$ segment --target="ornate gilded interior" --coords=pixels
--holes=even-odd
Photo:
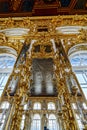
[[[87,97],[83,90],[79,80],[77,70],[80,74],[80,71],[84,70],[83,74],[86,78],[87,72],[86,55],[87,49],[87,15],[67,15],[63,16],[57,15],[59,16],[27,17],[20,17],[0,18],[0,55],[1,57],[0,64],[5,63],[5,60],[3,63],[5,56],[9,56],[9,60],[11,60],[11,65],[7,68],[0,68],[0,73],[9,73],[8,79],[6,83],[1,91],[0,104],[0,130],[87,130]],[[76,60],[72,60],[78,55],[84,54],[83,61],[85,58],[85,64],[78,66],[79,63],[75,62]],[[21,0],[20,0],[17,6],[15,4],[14,12],[19,4],[20,4]],[[56,1],[48,0],[48,3]],[[85,87],[85,91],[87,92],[87,87]],[[10,58],[13,57],[14,61]],[[11,66],[13,63],[13,67]]]

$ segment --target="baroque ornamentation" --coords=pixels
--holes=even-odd
[[[83,26],[87,26],[87,16],[79,16],[75,15],[77,16],[61,16],[49,17],[19,18],[6,18],[0,19],[1,28],[0,39],[0,45],[12,47],[13,48],[17,51],[18,55],[17,60],[12,73],[10,76],[3,93],[1,100],[2,101],[5,96],[7,96],[7,100],[12,104],[10,116],[5,127],[6,129],[13,130],[20,130],[21,123],[23,114],[25,118],[24,124],[24,128],[25,130],[29,129],[30,130],[31,124],[33,117],[36,113],[41,115],[42,125],[43,130],[45,125],[46,126],[47,126],[48,120],[48,118],[50,114],[54,114],[56,115],[56,119],[58,119],[60,127],[65,130],[79,130],[76,120],[75,116],[75,112],[72,108],[72,103],[75,102],[79,106],[78,100],[79,102],[79,100],[77,92],[77,87],[80,91],[80,86],[74,74],[73,73],[67,54],[69,49],[75,45],[80,44],[85,41],[86,43],[87,39],[87,31],[84,29],[79,30],[79,33],[75,34],[76,35],[70,34],[66,34],[60,33],[56,31],[56,28],[62,26],[78,26],[76,25]],[[20,28],[18,27],[22,27],[30,30],[25,34],[21,36],[21,38],[18,36],[10,36],[4,34],[6,33],[3,33],[5,29],[14,28]],[[34,62],[35,59],[41,60],[45,59],[47,60],[51,59],[52,61],[52,66],[51,64],[52,69],[46,68],[50,66],[49,65],[44,68],[44,67],[40,65],[36,60],[35,64]],[[15,86],[16,90],[13,96],[11,94],[11,81],[13,80],[17,80],[17,84]],[[43,96],[42,96],[37,93],[36,93],[34,85],[36,85],[36,88],[42,87],[43,92]],[[54,110],[49,110],[47,105],[49,102],[53,102],[56,106]],[[19,6],[21,1],[20,1],[15,4],[16,1],[12,1],[14,11],[17,10],[18,6]],[[33,108],[35,102],[39,102],[40,103],[42,107],[38,110]],[[79,110],[80,115],[82,113],[81,117],[83,117],[84,112]],[[34,70],[35,65],[39,67],[36,68],[36,74]],[[72,82],[72,80],[74,80],[77,86],[75,86]],[[83,95],[81,101],[83,102],[85,101]],[[24,109],[24,107],[26,104],[28,108]],[[41,75],[40,73],[42,69],[43,74]],[[50,95],[48,90],[55,93],[50,93]],[[51,74],[49,74],[50,69],[51,70]],[[47,77],[46,78],[46,74],[48,73]],[[36,84],[34,84],[34,79],[35,81]],[[45,96],[46,92],[48,92],[47,95],[46,94]],[[84,119],[81,121],[84,122]],[[43,71],[47,71],[47,73],[45,72]],[[43,79],[45,79],[45,83]],[[55,91],[57,91],[56,95]],[[23,42],[20,41],[23,40]],[[45,90],[48,89],[47,91]]]

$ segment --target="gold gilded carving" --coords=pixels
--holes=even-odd
[[[28,28],[31,22],[32,29],[35,29],[36,30],[38,26],[47,26],[49,31],[53,31],[54,30],[55,32],[55,28],[61,26],[79,26],[77,25],[82,26],[86,26],[87,24],[87,16],[85,15],[73,15],[71,16],[55,16],[51,17],[53,16],[49,17],[39,17],[35,18],[37,17],[32,18],[34,17],[19,18],[6,18],[0,19],[1,28],[6,28],[8,25],[6,21],[8,21],[8,22],[12,27],[13,23],[14,20],[15,25],[14,23],[14,27],[17,27],[18,24],[20,28],[21,27],[22,27],[23,24],[25,28]]]
[[[11,130],[17,129],[18,130],[20,129],[20,123],[22,118],[23,106],[27,101],[28,103],[28,93],[29,95],[28,91],[30,86],[29,87],[29,82],[30,78],[29,78],[31,74],[29,69],[29,65],[30,66],[32,65],[28,62],[27,61],[25,66],[25,64],[20,64],[18,67],[18,69],[21,71],[18,71],[19,79],[19,84],[18,85],[19,89],[15,95],[14,97],[15,109],[15,110],[12,120]],[[23,57],[21,60],[23,62],[25,62]]]
[[[0,33],[0,46],[7,46],[12,48],[16,50],[19,55],[21,49],[23,45],[19,40],[15,40],[14,42],[8,40],[8,38],[4,33]],[[8,53],[7,51],[6,53]],[[20,48],[20,49],[19,50],[19,48]],[[3,51],[3,50],[2,49],[2,51]]]
[[[77,40],[81,43],[82,42],[87,42],[87,30],[82,29],[81,28],[80,33],[77,38],[79,39]]]
[[[0,42],[3,43],[1,42],[6,42],[7,39],[5,34],[4,33],[0,33]]]
[[[6,40],[5,38],[6,41],[3,42],[3,40],[1,41],[0,46],[7,46],[12,48],[16,50],[19,55],[21,49],[23,45],[19,40],[18,40],[14,42],[8,42],[7,38]],[[20,48],[20,49],[19,50],[19,48]]]
[[[87,26],[87,16],[79,16],[75,15],[77,16],[64,16],[48,17],[20,18],[9,18],[0,20],[1,25],[1,29],[15,28],[20,27],[26,28],[31,30],[26,34],[21,37],[24,39],[25,43],[20,43],[20,39],[18,40],[17,36],[14,40],[14,37],[9,38],[8,36],[6,37],[2,32],[0,35],[1,42],[0,45],[3,45],[11,47],[18,51],[16,53],[20,54],[21,49],[23,46],[23,44],[27,47],[26,48],[23,52],[21,59],[20,57],[20,62],[15,67],[11,76],[9,79],[10,82],[14,76],[14,79],[18,78],[18,83],[16,92],[13,97],[12,100],[10,94],[11,90],[9,89],[6,90],[8,99],[9,102],[11,100],[12,104],[14,104],[14,109],[13,113],[11,117],[11,124],[10,129],[13,130],[20,130],[20,126],[22,118],[22,114],[23,116],[25,113],[25,118],[24,129],[29,128],[30,128],[29,123],[33,122],[28,118],[29,115],[31,120],[33,116],[33,115],[37,113],[41,115],[41,116],[44,114],[48,114],[48,116],[52,113],[56,115],[57,111],[61,122],[62,122],[62,126],[60,123],[61,128],[65,129],[66,130],[78,130],[77,124],[75,119],[71,105],[72,101],[72,99],[76,102],[78,101],[73,99],[75,99],[76,98],[77,94],[77,88],[72,87],[72,90],[74,94],[71,100],[71,94],[68,89],[66,82],[66,78],[72,73],[72,70],[67,57],[66,53],[70,47],[77,44],[78,41],[78,44],[82,42],[87,41],[87,31],[85,30],[81,30],[79,34],[73,35],[65,35],[57,33],[56,32],[56,27],[71,25],[77,26],[78,25],[82,26],[83,25]],[[58,95],[54,97],[32,97],[31,95],[31,91],[30,86],[33,81],[30,77],[32,76],[32,62],[33,58],[52,58],[54,63],[53,67],[54,69],[54,76],[52,80],[52,82],[56,82],[56,90],[58,91]],[[46,100],[45,107],[42,107],[41,110],[34,110],[33,107],[34,103],[38,101],[38,102],[42,103],[42,100]],[[58,109],[52,110],[48,110],[46,105],[50,102],[59,102],[59,104]],[[28,110],[24,110],[23,108],[25,104],[31,105]],[[16,8],[13,10],[17,10],[17,6],[15,5]],[[50,49],[46,49],[47,45]],[[37,46],[39,46],[39,49],[37,49]],[[42,28],[46,28],[46,30],[44,29]],[[11,41],[13,38],[13,42]],[[7,86],[5,87],[8,87],[8,83]],[[83,22],[84,19],[84,24]],[[51,51],[46,51],[49,50]]]
[[[32,51],[31,52],[32,58],[38,57],[39,58],[43,57],[46,58],[52,58],[54,54],[52,46],[52,44],[48,39],[50,38],[45,38],[45,39],[44,41],[43,36],[40,42],[40,40],[34,43],[34,45],[32,47]],[[35,47],[38,46],[40,47],[40,50],[37,52],[35,52]],[[49,46],[50,48],[50,52],[46,52],[46,46]]]
[[[14,27],[14,19],[10,17],[7,19],[5,19],[3,25],[4,23],[5,28],[10,28]]]

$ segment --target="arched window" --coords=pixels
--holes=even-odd
[[[78,67],[82,67],[87,66],[87,52],[81,51],[83,52],[79,51],[78,52],[70,56],[70,61],[73,67],[77,66]]]
[[[54,114],[50,114],[49,117],[48,123],[49,125],[48,126],[49,130],[58,130],[58,124],[56,118]]]
[[[32,123],[31,126],[31,130],[41,130],[41,118],[39,114],[35,114],[33,117]]]
[[[51,102],[49,102],[48,105],[48,109],[51,110],[55,110],[55,104]]]
[[[4,88],[11,73],[16,59],[15,56],[8,54],[0,54],[0,97],[2,93]]]
[[[41,104],[39,102],[35,102],[37,103],[34,103],[34,105],[33,109],[38,110],[42,109],[41,108]]]
[[[69,56],[69,57],[73,70],[74,71],[79,82],[83,92],[87,100],[87,51],[78,51],[73,53]],[[74,47],[73,49],[75,50]]]

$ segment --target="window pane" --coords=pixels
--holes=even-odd
[[[73,55],[70,59],[70,61],[73,67],[74,66],[83,66],[87,65],[87,52],[83,53],[85,52],[78,52],[78,54]]]
[[[57,130],[57,125],[56,120],[54,120],[50,119],[49,122],[49,129],[52,130]]]
[[[1,113],[0,114],[0,130],[4,129],[3,128],[6,116]]]
[[[80,59],[77,57],[74,58],[70,60],[70,61],[72,65],[72,66],[76,66],[80,65]]]
[[[41,104],[39,103],[34,103],[34,109],[40,110],[41,108]]]
[[[34,119],[32,125],[32,130],[40,130],[40,120],[36,119],[38,120]]]
[[[3,91],[4,87],[5,86],[9,76],[9,73],[5,74],[7,73],[0,73],[0,78],[1,76],[0,81],[0,97]]]
[[[87,100],[87,68],[86,70],[87,64],[87,52],[85,51],[86,52],[82,51],[78,51],[77,53],[79,54],[73,54],[72,57],[70,56],[71,57],[70,60],[72,66],[75,66],[73,68],[79,82],[84,94]]]
[[[48,104],[48,109],[53,110],[55,110],[55,104],[51,102],[49,103]]]
[[[81,83],[85,83],[85,80],[82,74],[76,74],[77,78],[80,84]]]
[[[49,127],[48,125],[49,130],[57,130],[57,124],[58,126],[56,118],[54,114],[51,114],[49,117]]]
[[[39,114],[35,114],[33,118],[32,125],[31,126],[31,130],[41,130],[41,122],[40,115]]]
[[[15,59],[13,57],[9,56],[7,55],[9,54],[4,54],[6,55],[0,55],[0,97],[6,84],[11,72],[15,62]],[[10,68],[10,69],[9,70],[9,68]]]
[[[3,74],[2,86],[5,86],[9,76],[9,72],[8,74]]]
[[[86,98],[87,100],[87,88],[82,88],[83,91]]]
[[[10,56],[0,56],[0,68],[12,68],[15,62],[14,58]]]

